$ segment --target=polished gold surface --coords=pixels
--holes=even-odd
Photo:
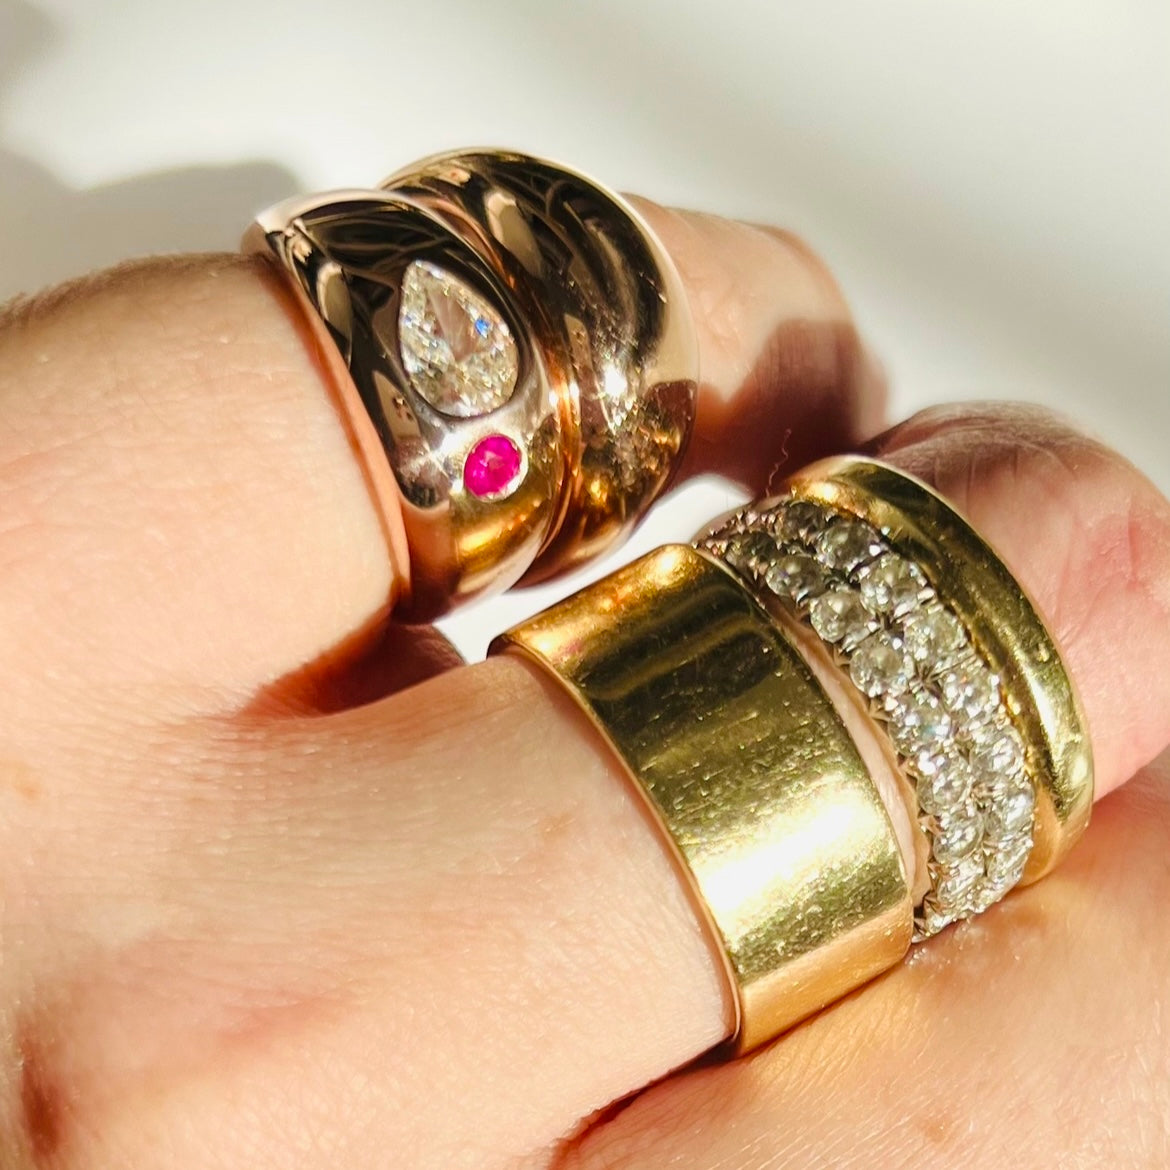
[[[1037,881],[1057,865],[1087,827],[1093,800],[1093,763],[1085,719],[1072,683],[1053,640],[1035,606],[995,551],[952,506],[925,484],[880,462],[851,456],[824,460],[797,473],[787,484],[795,496],[820,502],[858,515],[884,531],[927,571],[940,597],[953,607],[1000,678],[1006,705],[1023,738],[1030,772],[1038,783],[1034,846],[1022,882]]]
[[[570,168],[516,152],[475,149],[438,154],[393,174],[382,186],[420,203],[487,254],[506,254],[514,272],[514,286],[527,292],[525,315],[538,335],[553,379],[565,414],[562,433],[566,470],[561,516],[555,532],[526,577],[531,580],[549,576],[594,557],[624,539],[671,479],[685,448],[693,419],[698,372],[697,339],[681,280],[669,256],[645,221],[627,201]]]
[[[410,591],[395,611],[400,618],[432,619],[464,600],[552,574],[599,554],[625,537],[673,476],[690,435],[697,384],[697,339],[677,272],[650,230],[628,203],[572,170],[516,152],[473,150],[425,160],[387,181],[393,189],[340,191],[285,201],[262,214],[245,237],[245,247],[278,260],[307,307],[383,514],[401,520],[409,550]],[[444,411],[422,394],[404,367],[400,334],[403,276],[415,260],[439,267],[503,322],[516,346],[517,384],[495,409]],[[502,435],[521,452],[520,472],[505,492],[478,496],[465,484],[465,464],[478,443]]]
[[[264,212],[245,239],[245,246],[274,256],[291,276],[317,322],[325,354],[331,349],[342,361],[332,363],[348,421],[384,510],[400,511],[408,539],[411,594],[398,611],[420,619],[433,617],[461,600],[514,583],[527,570],[555,527],[563,473],[561,414],[540,346],[534,346],[518,317],[527,307],[509,291],[510,270],[500,254],[472,252],[460,237],[421,206],[381,191],[346,191],[287,201]],[[441,264],[496,305],[508,321],[521,354],[518,387],[503,407],[479,418],[451,419],[411,392],[397,340],[399,290],[406,267],[420,256]],[[502,431],[515,436],[526,446],[526,472],[518,489],[504,502],[477,498],[462,486],[462,466],[469,451],[485,436]]]
[[[729,974],[738,1016],[733,1044],[737,1052],[752,1049],[898,962],[910,946],[912,901],[895,835],[884,805],[836,710],[778,624],[737,579],[715,560],[687,546],[666,546],[582,591],[496,639],[492,651],[522,652],[558,678],[617,752],[670,844]]]

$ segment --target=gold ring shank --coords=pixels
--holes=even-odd
[[[562,683],[617,753],[667,839],[730,977],[737,1016],[732,1044],[738,1053],[754,1048],[900,961],[910,946],[914,905],[892,823],[857,749],[831,702],[779,625],[740,582],[717,561],[690,547],[667,545],[498,637],[491,650],[519,652],[542,666]]]
[[[1020,884],[1032,883],[1048,873],[1060,862],[1087,827],[1093,800],[1093,766],[1085,719],[1075,691],[1053,639],[1033,603],[994,550],[959,513],[928,486],[898,470],[868,459],[846,456],[821,461],[793,475],[787,485],[794,496],[850,512],[892,536],[897,546],[924,566],[932,576],[939,594],[953,607],[1000,678],[1006,706],[1023,735],[1030,773],[1038,780],[1033,848]]]

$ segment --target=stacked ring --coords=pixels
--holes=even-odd
[[[912,899],[894,826],[862,758],[835,706],[786,631],[725,565],[687,546],[665,546],[509,631],[494,642],[491,651],[519,653],[549,672],[563,685],[614,749],[676,861],[727,976],[734,1023],[731,1046],[738,1053],[754,1048],[900,961],[911,943]]]
[[[674,855],[723,966],[735,1012],[734,1051],[752,1048],[899,961],[911,944],[986,908],[1017,884],[1036,880],[1054,867],[1086,828],[1092,800],[1092,763],[1082,712],[1051,636],[1020,585],[968,522],[921,481],[876,461],[852,457],[823,461],[794,476],[781,496],[748,506],[712,526],[691,549],[668,545],[500,636],[492,649],[522,654],[554,675],[612,746]],[[913,852],[917,879],[912,886],[902,865]],[[887,771],[901,777],[901,787],[882,784]]]
[[[244,245],[277,260],[307,309],[392,541],[406,537],[411,585],[397,616],[429,620],[466,599],[555,574],[613,547],[625,537],[671,480],[690,436],[697,384],[697,341],[680,280],[662,245],[628,202],[572,170],[512,151],[468,150],[437,156],[399,172],[378,189],[336,192],[286,201],[260,215]]]
[[[922,482],[877,461],[851,458],[825,461],[793,476],[785,495],[738,512],[709,532],[700,542],[816,635],[847,674],[867,712],[885,729],[903,772],[913,785],[928,861],[929,886],[916,909],[916,938],[928,937],[952,921],[981,912],[1020,882],[1034,881],[1052,868],[1085,829],[1092,804],[1092,765],[1083,715],[1058,651],[1034,606],[999,558],[960,515]]]

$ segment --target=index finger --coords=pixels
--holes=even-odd
[[[35,680],[41,661],[57,662],[72,702],[83,708],[112,688],[132,699],[135,711],[218,710],[238,705],[268,683],[365,640],[392,608],[407,571],[396,516],[378,516],[336,407],[327,373],[295,299],[268,266],[239,256],[202,256],[132,264],[9,308],[0,326],[0,442],[10,570],[0,585],[0,600],[18,632],[7,661]],[[877,399],[864,399],[861,353],[844,303],[822,265],[792,239],[727,221],[646,208],[684,276],[697,318],[705,374],[690,465],[692,471],[718,469],[761,488],[787,433],[801,456],[848,441],[867,426]]]

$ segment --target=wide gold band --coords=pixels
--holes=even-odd
[[[1060,862],[1087,827],[1093,802],[1093,763],[1085,718],[1071,679],[1038,610],[996,552],[954,508],[928,486],[901,471],[870,459],[848,456],[821,461],[792,476],[787,485],[795,497],[819,502],[855,515],[895,538],[896,546],[923,566],[940,596],[951,606],[999,677],[1008,710],[1022,737],[1031,775],[1037,780],[1033,847],[1020,884],[1027,884],[1045,876]]]
[[[691,547],[667,545],[498,637],[492,650],[522,652],[560,680],[617,752],[670,843],[727,967],[736,1006],[735,1051],[752,1049],[898,962],[909,948],[914,909],[892,823],[853,741],[827,696],[776,621],[726,567]]]

